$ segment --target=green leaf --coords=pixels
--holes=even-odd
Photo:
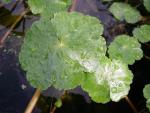
[[[40,20],[41,21],[34,22],[31,27],[26,33],[23,45],[22,46],[19,56],[19,59],[22,67],[26,72],[27,70],[27,78],[31,85],[35,87],[43,90],[48,88],[48,86],[51,86],[53,82],[51,77],[50,74],[49,68],[52,66],[48,63],[49,61],[48,57],[49,57],[50,46],[53,42],[54,39],[48,38],[49,37],[55,36],[54,32],[55,32],[53,27],[50,21]]]
[[[106,103],[110,101],[109,87],[107,83],[108,82],[103,83],[102,85],[97,83],[95,75],[90,73],[86,73],[86,75],[81,85],[82,89],[87,92],[88,92],[88,93],[92,100],[98,103]]]
[[[127,65],[122,63],[122,62],[115,60],[111,61],[111,60],[104,56],[103,58],[102,56],[99,62],[99,66],[97,66],[97,68],[93,70],[93,75],[91,74],[87,74],[84,81],[82,83],[82,85],[81,85],[84,90],[88,92],[92,99],[96,102],[101,103],[105,103],[109,101],[111,98],[111,100],[116,102],[120,100],[122,98],[128,94],[130,87],[131,82],[132,84],[132,80],[133,76],[130,70],[129,70]]]
[[[138,22],[141,18],[141,16],[139,12],[137,11],[139,10],[137,10],[129,5],[130,4],[127,4],[119,2],[117,2],[113,3],[110,7],[109,10],[118,20],[123,21],[121,20],[126,20],[126,22],[130,23],[134,23]]]
[[[12,0],[2,0],[2,2],[6,4],[12,2]]]
[[[58,108],[60,108],[62,105],[62,101],[63,100],[59,99],[55,102],[55,106]]]
[[[144,97],[147,99],[146,105],[150,112],[150,84],[149,84],[145,85],[145,86],[143,90]]]
[[[150,99],[150,84],[146,84],[148,85],[145,85],[144,90],[143,89],[144,96],[146,99]]]
[[[144,1],[144,5],[146,9],[146,10],[150,12],[150,0],[144,0],[143,3]]]
[[[52,85],[59,89],[71,89],[79,85],[84,77],[85,73],[84,72],[88,69],[81,64],[87,60],[98,58],[106,53],[106,43],[102,37],[100,37],[103,31],[103,27],[100,23],[99,20],[93,17],[87,16],[74,12],[72,13],[63,12],[55,14],[52,20],[46,18],[41,20],[34,23],[31,28],[26,34],[24,42],[20,54],[20,61],[22,66],[27,73],[27,78],[33,86],[41,89],[45,89]]]
[[[138,28],[135,28],[133,32],[133,36],[139,40],[140,42],[145,43],[150,41],[150,32],[149,34],[150,30],[150,25],[143,25]]]
[[[28,0],[28,3],[33,14],[42,14],[44,16],[48,17],[52,17],[54,13],[67,10],[67,9],[71,3],[72,0]]]
[[[125,35],[119,35],[121,36],[117,36],[113,42],[109,45],[109,50],[108,48],[109,57],[112,59],[116,59],[121,60],[125,63],[128,64],[132,64],[136,61],[134,60],[140,60],[142,58],[143,54],[143,52],[142,52],[140,43],[135,39],[132,37]]]

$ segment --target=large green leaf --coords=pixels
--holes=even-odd
[[[67,9],[71,3],[72,0],[28,0],[28,3],[32,12],[32,13],[37,14],[42,14],[44,16],[51,16],[49,17],[53,16],[54,13],[66,10],[67,12]]]
[[[135,28],[133,32],[134,37],[138,39],[140,42],[145,43],[149,41],[150,41],[150,25],[143,25],[138,28]]]
[[[150,0],[144,0],[143,3],[144,1],[144,5],[146,9],[146,10],[150,12]]]
[[[145,85],[145,86],[143,90],[144,97],[147,99],[146,105],[150,112],[150,84],[149,84]]]
[[[99,64],[96,69],[93,70],[93,75],[91,74],[87,74],[84,81],[83,81],[82,85],[81,85],[84,90],[88,92],[91,97],[94,101],[100,103],[98,102],[104,103],[108,102],[110,99],[117,102],[118,101],[122,98],[127,95],[130,88],[130,84],[132,83],[132,79],[133,77],[131,71],[129,70],[127,65],[122,63],[122,62],[115,60],[111,61],[111,60],[104,56],[105,57],[101,57],[100,61],[99,59]]]
[[[74,12],[72,13],[63,12],[55,14],[52,20],[48,19],[44,19],[34,23],[31,28],[26,34],[24,42],[20,54],[20,61],[22,66],[27,73],[27,77],[31,84],[35,87],[42,89],[42,90],[47,88],[51,85],[55,86],[58,89],[70,89],[75,87],[80,84],[85,74],[84,72],[88,69],[82,65],[87,61],[91,59],[98,59],[101,55],[105,55],[106,51],[106,43],[102,37],[100,36],[103,31],[103,27],[100,23],[99,20],[93,17],[87,16]]]
[[[109,45],[109,51],[108,49],[109,57],[112,59],[116,59],[121,60],[127,64],[132,64],[136,61],[134,60],[140,60],[142,58],[143,54],[143,52],[142,52],[140,43],[134,38],[126,35],[121,35],[117,36],[113,42]]]
[[[141,18],[141,16],[139,12],[137,11],[139,10],[137,10],[129,5],[130,4],[127,4],[119,2],[117,2],[113,3],[110,7],[109,10],[117,19],[123,21],[121,20],[126,20],[126,22],[130,23],[134,23],[138,22]]]

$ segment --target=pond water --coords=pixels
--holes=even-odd
[[[7,39],[3,47],[0,47],[0,113],[23,113],[25,109],[35,90],[34,88],[30,86],[25,77],[25,72],[21,68],[18,59],[18,54],[20,50],[21,45],[23,41],[25,31],[31,26],[31,24],[39,18],[38,16],[34,16],[29,13],[20,23],[18,23],[16,27]],[[81,88],[76,88],[69,93],[65,98],[63,102],[63,107],[56,109],[56,113],[115,113],[133,113],[132,109],[131,109],[124,99],[117,103],[111,102],[107,104],[98,104],[91,101],[87,94],[80,89]],[[114,36],[128,32],[133,29],[134,25],[130,25],[121,27],[119,26],[125,23],[123,22],[118,22],[107,10],[109,4],[104,4],[99,0],[78,0],[77,4],[76,11],[82,12],[82,13],[97,17],[101,20],[104,26],[105,30],[103,35],[104,35],[106,39],[108,45],[114,38]],[[149,113],[145,106],[145,100],[143,96],[142,92],[144,85],[150,82],[150,60],[143,58],[142,60],[135,62],[135,64],[128,67],[133,71],[134,75],[134,81],[132,85],[128,96],[134,104],[140,113]],[[17,5],[15,9],[11,11],[12,8],[15,3],[15,0],[11,3],[6,5],[0,5],[0,39],[4,34],[10,27],[14,22],[22,11],[25,9],[26,5],[23,3]],[[48,90],[44,92],[39,101],[36,107],[32,113],[49,113],[52,105],[55,99],[47,96],[59,97],[63,92],[59,92],[53,88],[49,88]],[[149,48],[150,43],[146,44],[142,44],[142,48],[147,56],[150,56],[150,46]]]

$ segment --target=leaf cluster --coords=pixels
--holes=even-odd
[[[40,14],[42,18],[38,21],[34,22],[30,29],[27,31],[22,48],[20,52],[19,59],[22,67],[27,73],[27,78],[30,83],[34,87],[44,90],[51,86],[53,86],[60,90],[67,90],[72,89],[80,85],[89,95],[95,102],[101,103],[105,103],[111,100],[116,102],[128,94],[133,77],[132,73],[127,66],[133,64],[136,60],[140,60],[143,55],[141,48],[140,42],[144,43],[149,41],[150,39],[148,32],[149,30],[149,25],[144,25],[138,28],[134,29],[132,37],[127,35],[123,35],[117,36],[113,42],[109,45],[108,50],[109,58],[106,56],[107,48],[105,40],[102,36],[104,29],[102,24],[97,18],[75,12],[67,13],[65,11],[71,2],[71,0],[38,0],[40,1],[33,0],[29,0],[28,3],[31,9],[34,14]],[[136,9],[131,7],[130,5],[118,2],[113,4],[109,9],[118,20],[125,20],[129,23],[134,23],[138,22],[141,18],[140,13]]]

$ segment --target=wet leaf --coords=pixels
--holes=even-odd
[[[145,86],[143,90],[144,97],[147,99],[146,105],[150,112],[150,84],[149,84],[145,85]]]
[[[93,100],[98,103],[105,103],[111,100],[116,102],[120,100],[122,98],[128,94],[130,87],[131,82],[132,84],[132,80],[133,76],[131,72],[128,68],[128,66],[120,61],[116,60],[111,61],[111,60],[106,57],[101,57],[100,61],[98,62],[100,63],[98,67],[97,68],[93,70],[93,75],[87,73],[87,74],[84,81],[83,81],[82,85],[81,85],[84,90],[87,91]]]
[[[109,45],[109,51],[108,49],[109,56],[111,59],[115,59],[120,60],[127,64],[132,64],[136,61],[134,60],[140,60],[142,58],[143,54],[143,53],[141,49],[141,45],[135,38],[125,35],[119,35],[121,36],[117,36],[113,42]]]
[[[45,19],[35,22],[27,33],[20,53],[20,61],[22,66],[27,73],[27,77],[30,82],[33,86],[41,89],[45,89],[52,85],[59,89],[71,89],[75,87],[80,84],[85,73],[83,72],[87,71],[87,67],[85,67],[80,63],[87,60],[94,59],[98,58],[106,53],[106,43],[102,37],[100,37],[103,31],[103,27],[100,23],[99,20],[93,17],[87,16],[74,12],[72,13],[62,12],[55,14],[53,20]]]
[[[141,18],[141,16],[138,10],[132,7],[128,4],[123,3],[119,2],[116,2],[112,4],[109,9],[110,11],[117,19],[121,21],[126,20],[126,22],[130,23],[134,23],[138,22]]]
[[[150,25],[143,25],[138,28],[135,28],[133,32],[133,36],[139,40],[140,42],[145,43],[150,41],[150,32],[149,34],[150,30]]]
[[[146,10],[150,12],[150,0],[144,0],[143,3],[144,1],[144,5],[146,9]]]

